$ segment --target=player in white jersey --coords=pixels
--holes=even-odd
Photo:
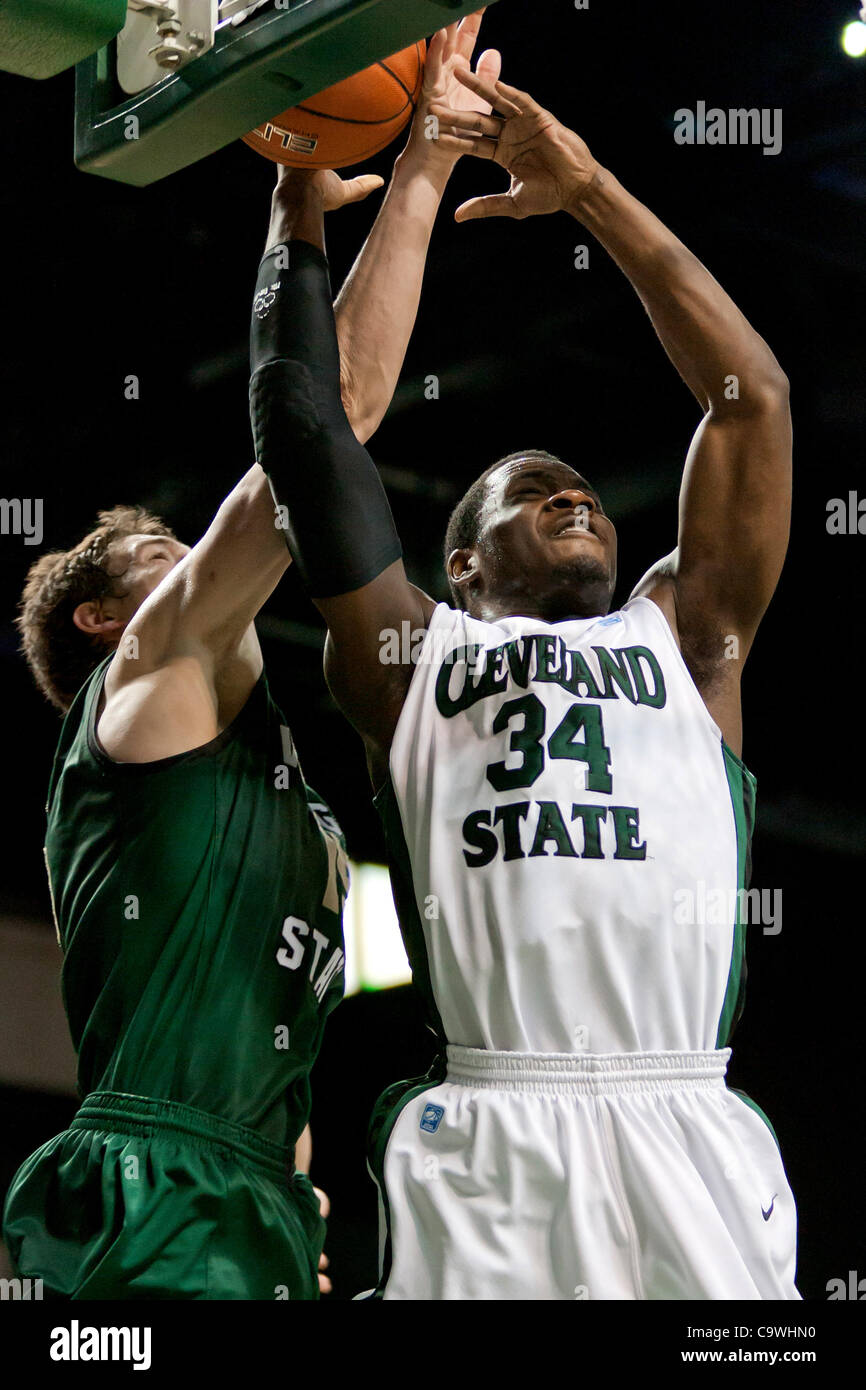
[[[291,175],[294,202],[282,229],[297,268],[278,291],[291,331],[252,398],[258,453],[288,514],[288,541],[329,628],[325,665],[333,693],[363,736],[392,855],[394,885],[408,952],[442,1050],[430,1077],[392,1087],[380,1101],[370,1134],[383,1211],[382,1284],[386,1299],[795,1299],[795,1205],[769,1121],[725,1082],[729,1039],[743,1000],[744,914],[755,781],[741,761],[740,671],[781,571],[789,531],[791,434],[786,381],[773,354],[702,264],[593,158],[583,141],[519,90],[466,73],[460,78],[495,114],[436,111],[447,147],[495,159],[513,174],[510,192],[464,204],[457,217],[569,212],[593,232],[636,288],[669,355],[704,412],[687,459],[680,500],[678,547],[644,576],[620,611],[609,612],[616,576],[616,534],[596,491],[571,465],[535,449],[501,459],[472,486],[451,519],[445,553],[455,608],[436,603],[408,582],[371,460],[343,426],[334,399],[337,358],[325,280],[321,202],[314,177]],[[411,633],[412,661],[400,652]]]

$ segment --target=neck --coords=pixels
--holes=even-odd
[[[496,596],[492,596],[475,601],[469,609],[470,615],[491,623],[512,616],[521,616],[552,624],[574,620],[581,620],[606,615],[609,610],[609,594],[601,595],[571,595],[553,596],[541,601],[528,597],[510,600]]]

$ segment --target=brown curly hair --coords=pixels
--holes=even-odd
[[[173,532],[160,519],[142,507],[120,506],[98,513],[98,526],[72,549],[44,554],[29,568],[16,622],[22,641],[22,649],[35,680],[49,701],[65,714],[74,697],[108,650],[102,639],[87,634],[75,626],[72,615],[79,604],[108,597],[124,597],[117,583],[124,576],[109,573],[108,562],[112,543],[133,535],[144,534],[176,539]]]

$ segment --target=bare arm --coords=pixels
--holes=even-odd
[[[378,427],[389,406],[394,393],[418,311],[424,268],[433,225],[447,179],[417,162],[407,162],[407,151],[395,163],[393,175],[377,219],[334,304],[341,359],[341,388],[347,415],[358,439],[365,443]]]
[[[637,590],[656,601],[667,616],[699,689],[730,745],[739,751],[742,738],[739,687],[741,670],[781,573],[789,539],[791,496],[791,425],[786,379],[773,353],[711,274],[686,247],[606,171],[597,170],[587,192],[569,209],[595,234],[627,276],[644,304],[665,350],[705,412],[688,451],[680,492],[677,548],[657,573]]]
[[[645,307],[666,352],[704,411],[712,411],[717,418],[738,416],[762,408],[768,393],[777,393],[786,380],[769,347],[706,268],[650,210],[628,193],[610,172],[596,165],[590,184],[569,203],[568,211],[590,229],[628,278]],[[738,377],[738,395],[731,396],[731,376]]]
[[[265,473],[255,464],[225,500],[203,538],[167,572],[130,618],[106,677],[105,704],[98,723],[99,738],[108,755],[121,762],[147,762],[185,752],[212,740],[240,710],[262,671],[262,659],[252,620],[290,564],[282,533],[275,528],[273,504]]]
[[[461,150],[460,141],[443,132],[438,139],[430,118],[432,105],[442,101],[471,110],[489,112],[489,104],[460,84],[455,71],[470,64],[484,12],[480,11],[439,31],[430,41],[420,98],[406,147],[395,163],[393,175],[374,225],[334,304],[341,361],[342,393],[347,415],[357,436],[363,443],[375,432],[392,399],[417,314],[428,247],[442,195]],[[476,71],[487,81],[497,80],[501,58],[494,49],[480,55]]]

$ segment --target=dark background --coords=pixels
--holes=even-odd
[[[864,61],[843,54],[838,34],[858,8],[841,0],[625,6],[600,0],[577,12],[569,0],[501,0],[485,16],[481,47],[502,47],[505,80],[526,89],[582,134],[595,154],[702,258],[769,343],[792,382],[796,477],[792,541],[786,569],[744,674],[745,760],[759,780],[753,887],[783,890],[783,929],[777,937],[749,931],[749,996],[728,1079],[760,1102],[775,1124],[800,1214],[799,1286],[806,1297],[825,1298],[826,1281],[863,1265],[862,874],[862,536],[827,534],[827,501],[864,487]],[[160,512],[184,540],[194,541],[253,457],[247,413],[248,311],[267,223],[273,168],[241,143],[141,191],[77,172],[72,161],[73,74],[45,82],[2,78],[5,335],[0,423],[3,496],[45,498],[45,548],[66,548],[91,526],[99,507],[137,501]],[[454,225],[451,212],[466,196],[506,186],[502,170],[468,158],[456,169],[435,230],[418,322],[394,404],[370,446],[387,482],[413,581],[444,598],[439,551],[449,508],[472,479],[501,453],[532,446],[556,452],[594,481],[619,530],[620,605],[643,570],[675,544],[677,479],[699,412],[659,346],[638,299],[599,246],[568,216]],[[376,1282],[375,1189],[364,1168],[364,1127],[376,1094],[390,1081],[424,1071],[430,1050],[409,988],[349,999],[332,1019],[314,1079],[314,1178],[334,1204],[329,1243],[337,1298]],[[355,859],[384,859],[358,739],[338,715],[321,680],[318,617],[290,572],[260,624],[272,684],[290,719],[308,779],[333,805]],[[1,911],[50,920],[41,856],[44,794],[59,720],[32,687],[11,622],[26,569],[39,552],[16,537],[0,537],[0,634],[5,780]],[[783,151],[674,144],[673,113],[702,99],[709,106],[782,108]],[[5,1088],[0,1185],[37,1144],[66,1125],[74,1101]],[[330,219],[328,238],[335,292],[371,225],[379,197]],[[387,176],[403,137],[366,167]],[[590,269],[574,269],[574,246],[589,243]],[[124,399],[124,378],[140,377],[140,400]],[[440,400],[423,398],[427,375],[440,377]]]

